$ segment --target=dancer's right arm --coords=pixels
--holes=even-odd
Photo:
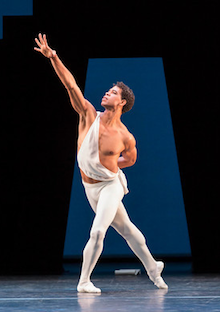
[[[66,68],[57,55],[55,50],[53,50],[49,47],[47,42],[46,35],[43,35],[39,34],[39,41],[36,37],[35,40],[39,48],[35,47],[34,49],[39,52],[41,52],[45,57],[50,58],[53,67],[55,71],[67,90],[71,101],[71,103],[76,112],[84,117],[88,114],[86,113],[91,112],[95,114],[95,109],[90,102],[85,99],[73,76],[67,68]]]

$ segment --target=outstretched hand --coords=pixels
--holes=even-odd
[[[35,38],[35,42],[36,42],[39,48],[35,47],[34,46],[34,50],[35,50],[43,54],[45,57],[50,58],[54,57],[56,55],[56,51],[51,49],[48,45],[45,33],[42,37],[42,35],[41,32],[38,36],[38,38]],[[39,41],[38,39],[39,37]]]

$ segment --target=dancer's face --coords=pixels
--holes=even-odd
[[[106,92],[102,99],[101,104],[101,105],[107,109],[116,109],[119,105],[123,106],[126,102],[125,100],[122,100],[121,95],[122,90],[119,87],[115,86],[114,86]]]

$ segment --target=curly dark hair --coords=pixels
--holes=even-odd
[[[121,81],[122,82],[118,82],[115,84],[112,85],[118,87],[122,90],[121,95],[122,100],[124,99],[126,100],[126,104],[123,106],[122,113],[129,112],[127,111],[131,110],[134,104],[135,98],[133,91],[126,85]]]

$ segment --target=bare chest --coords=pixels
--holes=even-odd
[[[104,126],[100,125],[99,134],[99,151],[103,156],[120,155],[120,154],[124,149],[123,139],[120,131],[119,130],[111,129],[106,129]]]

